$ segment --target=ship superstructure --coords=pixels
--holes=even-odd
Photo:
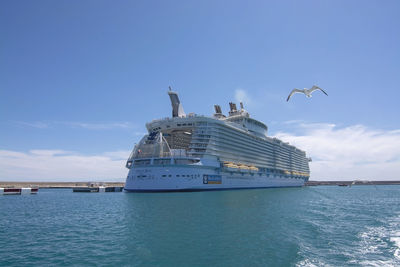
[[[215,113],[212,117],[200,116],[193,113],[185,114],[183,107],[176,92],[169,91],[172,108],[172,117],[156,120],[146,124],[148,132],[134,148],[127,162],[126,166],[129,170],[124,190],[131,191],[186,191],[228,189],[302,186],[309,177],[309,160],[306,156],[305,152],[278,139],[267,136],[268,129],[265,124],[252,118],[241,103],[239,110],[235,103],[229,103],[230,110],[227,117],[223,114],[220,106],[215,104]]]

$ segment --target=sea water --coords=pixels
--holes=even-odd
[[[37,195],[0,196],[0,266],[108,265],[114,266],[400,266],[400,186],[355,186],[349,187],[327,186],[314,187],[178,193],[73,193],[71,189],[41,189]]]

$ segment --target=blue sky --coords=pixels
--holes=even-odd
[[[359,173],[363,179],[396,179],[395,172],[400,172],[399,120],[400,48],[400,1],[39,1],[0,1],[0,3],[0,180],[43,179],[61,179],[118,178],[127,175],[123,165],[124,157],[145,131],[145,123],[153,119],[170,116],[170,104],[166,92],[169,85],[179,92],[185,111],[208,115],[212,113],[213,104],[220,104],[226,113],[229,101],[243,99],[250,114],[269,125],[271,135],[278,135],[306,150],[310,156],[318,160],[311,165],[314,180],[340,177],[350,179]],[[354,147],[346,156],[337,151],[337,157],[326,163],[326,155],[315,150],[316,131],[324,137],[319,146],[339,147],[344,137],[361,135],[364,142],[355,143]],[[328,92],[328,97],[317,91],[311,100],[297,94],[287,103],[286,98],[291,89],[309,87],[316,83]],[[356,162],[347,168],[335,164],[338,158],[350,159],[365,154],[370,155],[362,163]],[[369,177],[370,169],[390,168],[385,177]],[[371,155],[368,145],[377,141],[382,150]],[[343,168],[343,172],[323,173],[327,163],[332,170]],[[391,155],[378,165],[376,155]],[[93,169],[81,163],[88,161]],[[330,133],[335,136],[331,139],[325,139]],[[360,171],[353,173],[348,170],[355,169]]]

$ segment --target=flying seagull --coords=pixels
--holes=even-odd
[[[319,87],[315,85],[310,89],[304,88],[303,90],[299,89],[296,88],[292,90],[287,99],[288,102],[290,98],[293,94],[298,93],[303,93],[308,97],[312,97],[312,92],[319,90],[323,92],[324,94],[328,95],[324,90]]]

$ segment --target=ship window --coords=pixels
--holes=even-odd
[[[176,177],[180,177],[180,175],[176,175]]]
[[[162,177],[166,177],[166,175],[162,175]]]
[[[182,125],[182,126],[186,126],[186,123],[185,123],[183,124]]]
[[[170,164],[170,159],[155,159],[154,161],[154,165],[166,165]]]
[[[166,125],[166,128],[170,128],[170,125]]]
[[[168,177],[171,177],[171,175],[168,175]]]
[[[177,124],[177,126],[181,126],[181,124]]]
[[[182,177],[185,177],[185,175],[182,175]]]
[[[146,165],[150,164],[150,160],[135,160],[135,165]]]
[[[175,159],[175,163],[178,164],[192,164],[199,161],[199,160],[183,159]]]

